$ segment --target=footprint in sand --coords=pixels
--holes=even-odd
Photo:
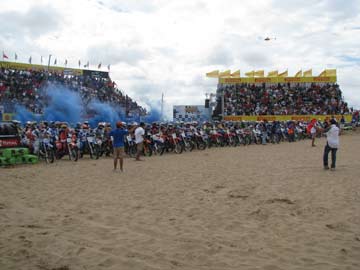
[[[344,223],[340,222],[337,223],[329,224],[324,225],[327,227],[327,228],[338,232],[349,232],[351,231],[348,225]]]
[[[110,267],[116,264],[116,261],[114,259],[110,258],[109,258],[105,260],[99,264],[99,266],[106,267]]]
[[[266,201],[267,204],[280,203],[291,204],[289,205],[295,204],[295,202],[290,200],[286,198],[273,198],[275,199],[270,199]]]
[[[249,195],[246,191],[240,190],[232,190],[228,192],[228,197],[232,199],[246,199],[250,196]]]

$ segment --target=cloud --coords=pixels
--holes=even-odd
[[[215,48],[208,57],[206,63],[206,64],[210,65],[221,66],[228,66],[232,65],[234,61],[234,57],[232,51],[225,47],[224,47],[218,46],[220,47]]]
[[[151,0],[135,0],[137,1],[129,0],[123,0],[119,2],[120,1],[114,0],[102,0],[100,1],[96,0],[97,4],[111,10],[121,13],[142,12],[146,13],[154,11],[156,7],[155,6],[154,2]]]
[[[87,49],[87,57],[93,62],[98,62],[102,61],[104,63],[108,63],[113,65],[121,63],[125,63],[129,65],[136,65],[139,61],[144,60],[149,57],[149,52],[142,48],[136,45],[130,46],[119,46],[109,43],[107,44],[100,44],[92,46]]]
[[[61,23],[61,17],[58,11],[51,6],[47,5],[43,6],[34,6],[25,12],[11,11],[0,13],[0,32],[8,38],[15,39],[20,39],[24,37],[36,38],[47,33],[52,32],[58,29]]]

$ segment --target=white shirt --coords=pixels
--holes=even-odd
[[[316,132],[315,124],[311,129],[311,134],[315,134]]]
[[[340,131],[338,127],[334,124],[333,124],[328,132],[326,133],[327,137],[327,141],[328,145],[332,148],[338,148],[339,146],[339,131]]]
[[[137,144],[142,143],[144,139],[143,140],[143,136],[145,133],[144,129],[141,127],[139,127],[135,129],[135,143]]]

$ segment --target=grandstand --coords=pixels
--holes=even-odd
[[[351,121],[351,110],[345,101],[340,88],[337,83],[336,70],[325,70],[318,76],[312,76],[304,71],[305,77],[300,70],[293,78],[288,76],[287,71],[281,74],[273,71],[265,78],[263,70],[245,73],[247,77],[240,77],[240,73],[238,70],[235,75],[228,71],[222,72],[214,71],[206,74],[210,77],[218,78],[218,86],[216,94],[217,100],[215,108],[213,112],[213,118],[218,119],[241,121],[242,120],[256,121],[265,119],[270,120],[308,120],[313,118],[322,119],[335,115],[339,119],[341,115],[345,115],[347,121]]]
[[[92,70],[88,70],[49,66],[38,65],[0,61],[0,114],[2,114],[2,120],[10,120],[15,116],[16,110],[16,105],[22,105],[30,113],[38,115],[42,115],[45,109],[51,101],[44,90],[47,87],[51,84],[65,88],[77,93],[81,97],[84,108],[83,117],[85,119],[90,116],[92,112],[85,106],[92,100],[96,100],[102,103],[107,104],[124,112],[124,121],[137,119],[146,114],[146,110],[140,106],[133,100],[122,92],[111,79],[108,72]]]

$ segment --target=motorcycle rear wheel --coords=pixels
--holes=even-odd
[[[78,161],[79,157],[79,152],[77,148],[72,148],[70,151],[69,157],[70,155],[70,160],[75,161],[75,162]]]
[[[183,149],[181,145],[177,143],[174,148],[174,152],[178,154],[181,154],[183,151]]]
[[[54,163],[55,158],[54,151],[51,149],[46,149],[45,152],[45,159],[46,163]]]

